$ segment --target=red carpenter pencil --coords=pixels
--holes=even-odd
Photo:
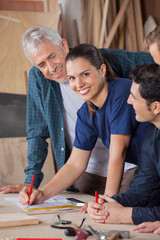
[[[95,202],[98,203],[98,191],[95,191]]]
[[[98,203],[98,191],[95,191],[95,202]],[[98,210],[97,207],[96,210]]]
[[[29,194],[29,199],[27,203],[27,205],[29,205],[31,193],[32,193],[32,189],[35,175],[33,175],[32,178],[30,189]]]
[[[98,191],[95,191],[95,202],[98,203]]]

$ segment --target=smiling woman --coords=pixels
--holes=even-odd
[[[101,65],[100,69],[97,69],[90,64],[87,60],[80,58],[78,58],[73,61],[69,61],[67,64],[67,70],[70,74],[68,76],[69,81],[71,89],[74,91],[80,96],[81,96],[83,100],[88,101],[86,100],[91,100],[96,106],[100,108],[103,104],[105,100],[107,92],[107,83],[105,77],[106,67],[105,63]]]
[[[66,58],[66,63],[67,75],[69,80],[70,86],[83,100],[87,101],[90,110],[92,111],[93,109],[91,105],[91,102],[95,104],[99,108],[101,108],[108,94],[108,86],[107,82],[114,80],[114,74],[107,60],[103,58],[98,50],[94,46],[87,44],[81,44],[70,53],[68,55]],[[87,51],[92,51],[92,54],[87,54]],[[94,58],[95,55],[95,60]]]

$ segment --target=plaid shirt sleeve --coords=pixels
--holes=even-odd
[[[30,184],[32,179],[32,175],[35,174],[34,185],[37,189],[38,188],[43,178],[43,174],[41,170],[47,155],[48,142],[47,144],[46,139],[50,137],[49,136],[48,128],[45,117],[45,113],[42,99],[41,86],[41,79],[43,75],[42,76],[38,75],[41,74],[35,69],[37,68],[33,67],[30,72],[29,75],[28,87],[27,102],[27,132],[28,150],[27,154],[28,162],[28,166],[24,171],[27,176],[24,182]]]
[[[116,75],[117,76],[123,78],[128,78],[129,76],[130,71],[138,64],[150,64],[155,62],[149,52],[129,52],[125,50],[119,49],[100,49],[101,54],[107,59]]]

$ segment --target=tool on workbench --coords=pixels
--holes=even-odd
[[[128,238],[129,240],[130,236],[129,231],[116,230],[102,231],[97,231],[92,228],[94,227],[88,226],[89,231],[95,236],[97,240],[114,240],[120,238]]]
[[[107,239],[110,240],[114,240],[119,239],[120,235],[119,233],[114,233]]]
[[[104,233],[99,231],[99,232],[95,230],[90,226],[88,226],[90,232],[95,236],[97,240],[107,240],[107,239],[104,234]]]
[[[104,233],[106,237],[108,237],[109,240],[113,240],[119,238],[121,239],[125,238],[126,239],[130,239],[130,232],[129,231],[117,230],[106,230],[102,232]],[[113,238],[113,237],[117,237],[118,238]],[[111,237],[112,235],[112,239]]]

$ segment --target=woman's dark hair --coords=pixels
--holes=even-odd
[[[97,69],[99,70],[102,64],[105,64],[106,66],[106,81],[108,82],[112,81],[115,77],[115,75],[108,61],[103,57],[98,49],[94,46],[90,44],[80,44],[72,49],[68,54],[65,60],[66,64],[68,60],[73,60],[80,57],[80,58],[84,58],[84,59],[88,60],[89,63]],[[91,102],[89,101],[87,101],[87,103],[90,113],[93,114],[94,112],[93,106]]]
[[[139,87],[141,97],[145,99],[148,106],[153,102],[155,101],[159,101],[160,103],[160,66],[157,64],[151,64],[147,65],[146,64],[142,65],[138,65],[134,68],[130,74],[130,77],[135,83],[140,84],[140,89]]]

